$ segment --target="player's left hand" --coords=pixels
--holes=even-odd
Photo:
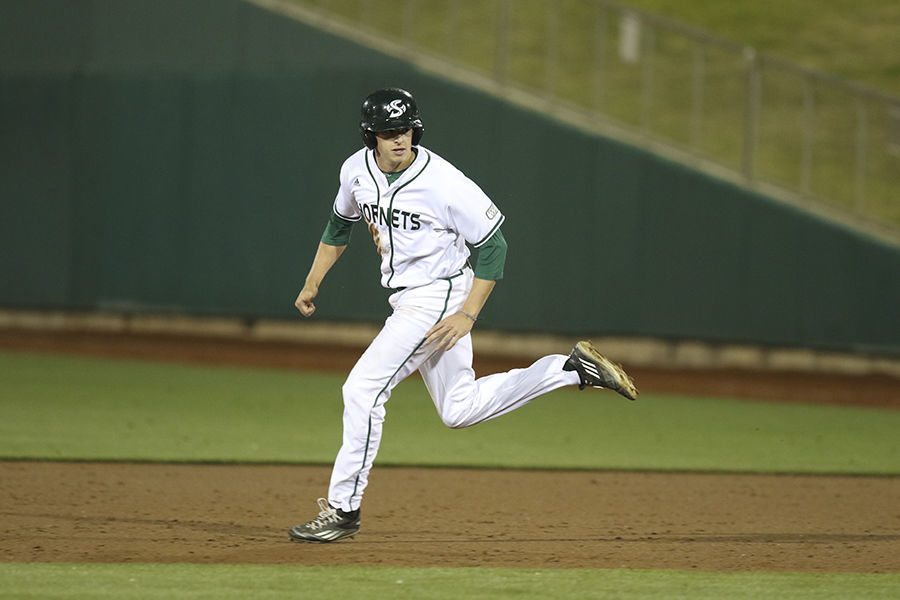
[[[437,350],[443,349],[448,350],[452,348],[458,341],[470,333],[475,323],[468,317],[458,312],[448,316],[435,325],[426,334],[426,344],[437,343]]]

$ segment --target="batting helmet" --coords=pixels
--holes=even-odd
[[[418,145],[424,132],[424,128],[414,97],[408,92],[398,88],[387,88],[375,91],[365,98],[362,104],[361,113],[360,133],[365,144],[369,149],[374,149],[376,145],[375,132],[413,128],[412,145]]]

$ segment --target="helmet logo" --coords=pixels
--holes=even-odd
[[[389,118],[396,118],[400,116],[406,112],[407,108],[402,99],[397,99],[392,101],[388,104],[389,114]]]

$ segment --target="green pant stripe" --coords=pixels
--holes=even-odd
[[[410,359],[421,347],[425,341],[424,337],[409,355],[405,358],[378,393],[371,408],[374,409],[377,404],[378,399],[386,390],[390,383],[397,374]],[[368,420],[368,428],[362,465],[355,480],[353,492],[351,498],[356,495],[359,483],[359,476],[368,456],[368,448],[371,437],[372,423],[370,409],[370,416]],[[459,275],[458,274],[446,279],[449,284],[442,311],[435,324],[439,323],[443,318],[446,313],[449,304],[449,300],[453,287],[452,279]]]

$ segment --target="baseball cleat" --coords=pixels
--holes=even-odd
[[[294,541],[323,543],[335,541],[355,535],[360,529],[360,509],[348,513],[332,507],[326,499],[320,498],[317,502],[320,509],[319,517],[304,524],[295,526],[288,531],[290,538]]]
[[[620,366],[612,362],[599,353],[589,341],[579,341],[573,349],[563,367],[564,371],[576,371],[580,378],[579,390],[589,387],[610,389],[631,400],[635,400],[638,395],[638,391],[631,379]]]

